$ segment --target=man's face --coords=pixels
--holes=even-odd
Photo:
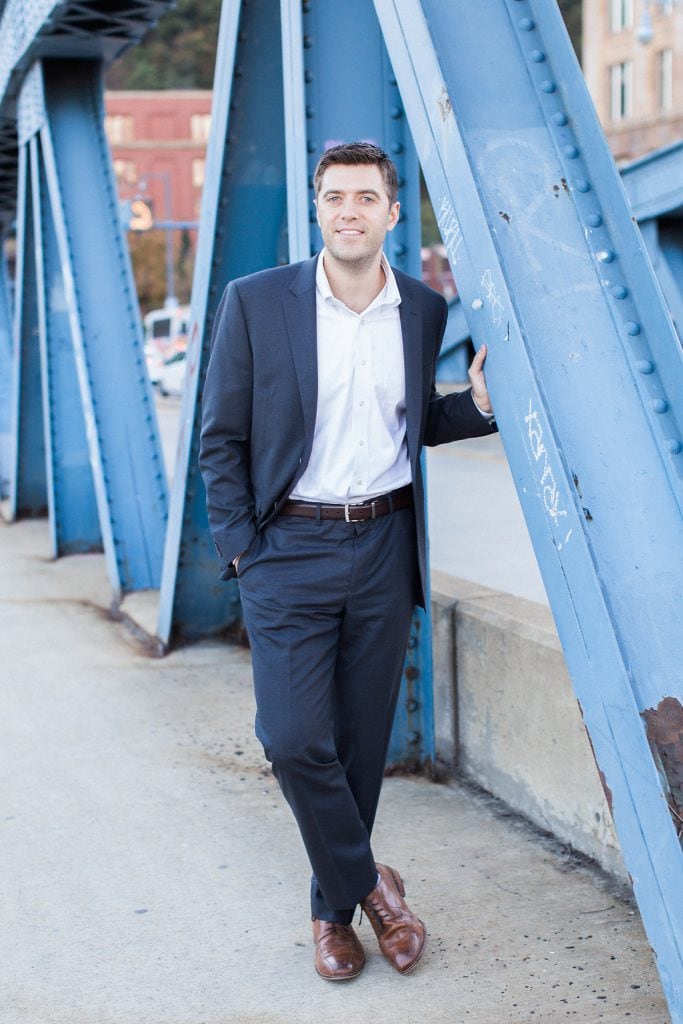
[[[335,259],[341,262],[358,265],[370,264],[382,246],[388,230],[393,230],[399,216],[399,202],[390,204],[382,174],[377,165],[354,165],[332,164],[324,172],[316,202],[317,218],[326,248]]]

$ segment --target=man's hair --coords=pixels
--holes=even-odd
[[[380,169],[391,206],[396,202],[398,194],[398,175],[394,163],[380,147],[368,142],[353,142],[347,144],[337,145],[326,150],[320,158],[314,172],[313,182],[316,199],[319,194],[323,175],[326,169],[333,165],[375,165]]]

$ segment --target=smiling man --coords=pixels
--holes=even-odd
[[[224,580],[238,576],[244,617],[251,644],[257,710],[256,731],[297,822],[312,867],[311,906],[316,972],[328,980],[349,980],[361,972],[365,954],[351,923],[356,905],[364,908],[386,957],[399,973],[416,966],[425,948],[426,928],[407,906],[400,872],[375,860],[370,841],[414,606],[426,604],[426,551],[421,447],[487,434],[496,429],[483,372],[486,349],[482,345],[469,370],[471,389],[443,397],[435,391],[433,374],[448,314],[444,298],[388,264],[381,246],[399,218],[397,170],[382,149],[367,143],[352,143],[327,150],[314,172],[317,215],[325,247],[311,260],[231,281],[217,313],[204,392],[200,462],[206,486],[209,520]]]

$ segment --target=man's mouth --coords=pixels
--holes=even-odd
[[[350,229],[338,229],[337,232],[342,235],[352,237],[358,236],[362,234],[362,231],[355,229],[348,228]]]

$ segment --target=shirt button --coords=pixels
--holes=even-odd
[[[360,440],[359,442],[359,446],[363,446],[364,444],[363,440]]]
[[[364,406],[365,404],[364,400],[362,400],[359,402],[359,406]]]
[[[362,480],[361,479],[357,479],[356,483],[358,484],[356,485],[360,485],[362,484]]]

